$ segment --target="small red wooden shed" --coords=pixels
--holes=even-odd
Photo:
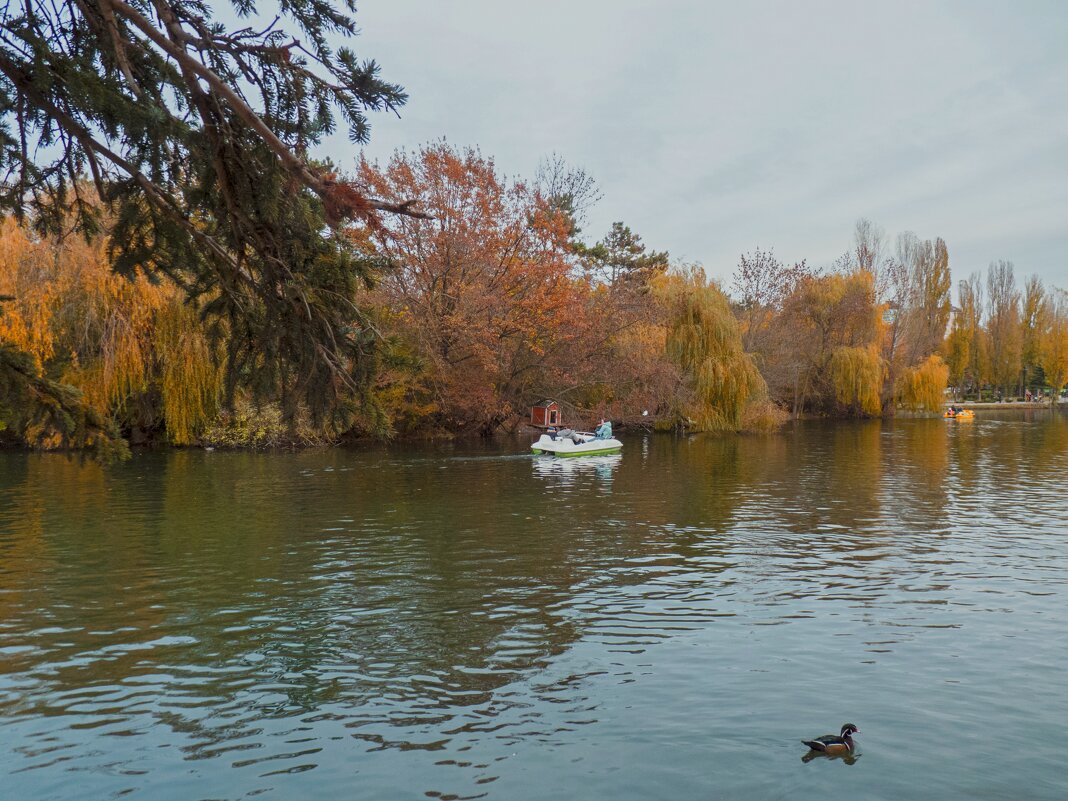
[[[531,425],[539,427],[543,427],[556,426],[561,424],[560,406],[555,402],[549,398],[531,407]]]

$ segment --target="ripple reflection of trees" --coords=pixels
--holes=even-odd
[[[818,564],[844,557],[878,578],[870,563],[942,527],[942,510],[986,492],[993,504],[1016,484],[1058,484],[1068,455],[1068,420],[1061,414],[1036,425],[1014,420],[948,424],[943,421],[804,423],[770,436],[629,439],[623,459],[606,470],[578,470],[565,476],[536,473],[529,459],[445,458],[428,449],[307,452],[292,455],[188,452],[144,454],[111,469],[54,456],[18,456],[19,470],[5,466],[0,607],[10,641],[32,640],[36,650],[8,659],[4,669],[40,677],[25,714],[62,712],[59,695],[85,686],[144,681],[159,692],[152,714],[205,748],[276,717],[326,715],[382,746],[429,747],[467,724],[458,718],[471,711],[484,719],[531,701],[511,684],[550,694],[554,663],[618,605],[642,603],[649,560],[704,582],[754,553]],[[209,713],[238,716],[214,726]],[[542,672],[546,681],[524,682]]]

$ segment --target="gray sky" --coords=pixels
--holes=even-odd
[[[478,145],[505,174],[532,177],[539,160],[553,151],[595,176],[605,197],[591,214],[585,233],[599,239],[614,219],[626,221],[651,246],[704,265],[710,274],[727,279],[745,249],[773,247],[781,259],[827,264],[849,247],[855,219],[867,216],[893,234],[910,229],[923,238],[943,237],[948,244],[955,281],[998,258],[1014,260],[1019,276],[1035,273],[1068,289],[1068,2],[871,2],[864,1],[632,2],[621,0],[430,2],[426,0],[362,0],[357,17],[364,33],[355,43],[358,54],[379,60],[385,78],[403,84],[411,96],[400,119],[374,114],[369,157],[384,159],[398,146],[412,148],[443,136],[456,145]],[[352,147],[338,137],[328,151],[343,167],[352,165]]]

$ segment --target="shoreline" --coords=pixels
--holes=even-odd
[[[440,442],[465,442],[504,437],[525,437],[543,433],[545,429],[524,422],[514,428],[499,431],[487,437],[477,433],[446,434],[442,432],[400,435],[383,439],[368,436],[342,437],[337,440],[312,441],[286,440],[259,443],[210,440],[179,445],[158,441],[129,442],[131,451],[143,452],[178,451],[263,452],[293,452],[341,448],[364,448],[382,445]],[[1063,402],[1053,405],[1046,401],[995,402],[947,401],[943,403],[943,410],[955,405],[976,412],[988,411],[1059,410],[1068,408],[1068,403]],[[51,453],[94,458],[91,450],[68,448],[45,449],[30,447],[0,437],[0,453]],[[788,419],[779,430],[799,421],[820,421],[853,422],[863,419],[867,420],[922,417],[941,417],[937,412],[911,413],[898,410],[897,415],[881,418],[860,418],[832,417],[808,414]],[[630,434],[638,433],[680,436],[680,432],[659,430],[644,422],[617,425],[621,433]],[[732,433],[739,436],[768,433],[763,432],[741,431]],[[719,436],[728,432],[716,432],[712,436]]]
[[[942,407],[958,406],[972,411],[997,410],[1056,409],[1062,404],[1052,404],[1048,401],[1009,401],[989,402],[967,401],[946,401]]]

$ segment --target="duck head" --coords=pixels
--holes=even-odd
[[[842,726],[841,731],[841,736],[844,738],[849,738],[852,734],[857,733],[861,733],[857,726],[851,723],[847,723]]]

